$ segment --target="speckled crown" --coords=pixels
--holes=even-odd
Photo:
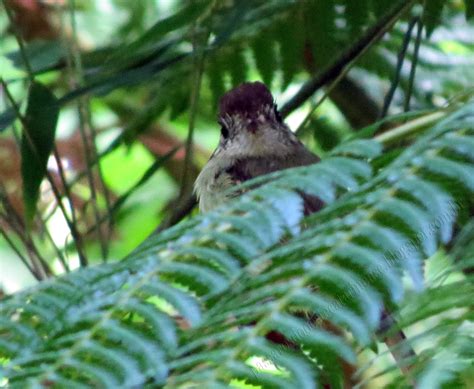
[[[220,98],[219,111],[219,116],[223,117],[227,114],[231,116],[234,115],[239,114],[243,116],[251,116],[263,108],[263,106],[271,106],[275,103],[272,95],[268,88],[261,82],[246,82],[228,92]]]

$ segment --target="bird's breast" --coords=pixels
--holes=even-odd
[[[195,184],[195,190],[199,203],[200,212],[206,212],[226,201],[230,196],[225,193],[225,191],[231,188],[235,183],[234,183],[230,174],[226,172],[230,164],[219,163],[221,158],[212,158],[203,169],[197,178]]]

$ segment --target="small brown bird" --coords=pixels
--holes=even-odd
[[[232,186],[258,176],[293,167],[308,165],[319,162],[319,158],[308,150],[297,138],[283,121],[271,93],[262,82],[249,82],[241,85],[225,94],[220,101],[218,122],[221,126],[221,135],[219,144],[210,159],[197,178],[195,185],[195,191],[197,195],[201,212],[206,212],[228,199],[223,193]],[[318,198],[303,194],[306,215],[321,209],[322,203]]]
[[[259,82],[243,84],[225,94],[220,101],[218,122],[221,126],[221,134],[220,141],[218,146],[196,180],[195,189],[199,202],[200,212],[206,212],[227,200],[225,191],[233,186],[258,176],[285,169],[317,163],[321,160],[306,148],[297,138],[283,121],[271,93],[263,83]],[[317,197],[301,193],[304,203],[304,210],[306,215],[319,211],[324,203]],[[299,347],[277,331],[271,331],[266,334],[266,338],[274,343],[293,348]],[[305,312],[296,312],[295,316],[304,317],[313,325],[316,318],[312,315],[308,316]],[[329,331],[340,335],[340,330],[329,323],[323,322]],[[349,378],[353,373],[353,367],[342,362]],[[230,196],[236,195],[232,192]]]

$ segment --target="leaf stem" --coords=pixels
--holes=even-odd
[[[427,126],[432,124],[440,119],[446,115],[446,110],[434,112],[415,119],[391,130],[383,133],[374,137],[375,140],[381,143],[385,146],[388,146],[406,137],[406,136],[414,134],[421,131]]]

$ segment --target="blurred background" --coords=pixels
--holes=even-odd
[[[157,228],[162,229],[195,212],[191,184],[217,144],[220,130],[216,120],[218,98],[227,90],[245,81],[261,80],[270,87],[291,128],[296,131],[305,144],[322,157],[337,144],[360,131],[382,131],[414,115],[472,96],[474,83],[474,4],[469,1],[428,1],[424,11],[417,1],[406,1],[408,12],[390,15],[392,0],[271,1],[85,0],[4,0],[0,13],[0,257],[0,290],[9,293],[81,266],[122,259]],[[42,101],[27,88],[33,78],[48,88],[59,109],[54,149],[47,162],[48,176],[41,181],[37,211],[29,226],[25,222],[21,138],[23,123],[19,116],[30,106],[42,107]],[[298,91],[311,80],[319,80],[337,61],[365,39],[366,44],[354,61],[347,62],[341,77],[327,79],[308,99],[295,100]],[[384,29],[389,30],[381,39],[366,40]],[[376,128],[370,125],[391,116]]]

